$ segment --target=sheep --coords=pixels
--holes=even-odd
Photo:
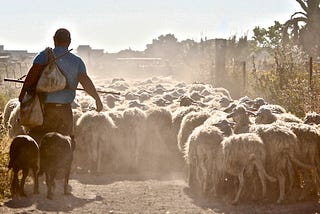
[[[20,135],[26,134],[28,130],[27,129],[26,127],[21,126],[20,121],[20,104],[18,104],[13,110],[10,115],[8,123],[8,134],[10,138],[14,138],[15,136]]]
[[[146,113],[146,127],[145,144],[142,149],[146,155],[143,156],[150,161],[143,161],[148,165],[145,167],[160,171],[167,170],[171,170],[177,167],[177,161],[179,161],[180,154],[178,150],[174,140],[176,136],[172,129],[172,117],[171,112],[164,108],[156,107],[158,108],[150,108]]]
[[[123,121],[124,125],[123,129],[125,152],[127,152],[127,155],[126,155],[129,168],[133,170],[137,169],[139,165],[139,158],[142,147],[143,148],[146,131],[146,125],[145,127],[146,119],[146,113],[140,109],[138,108],[128,108],[130,109],[126,109],[123,113]]]
[[[221,97],[219,101],[221,109],[222,108],[224,108],[229,106],[230,104],[231,102],[232,104],[232,100],[228,99],[228,97],[224,96],[222,97]]]
[[[176,135],[177,135],[180,128],[181,122],[184,116],[193,111],[200,111],[201,109],[200,107],[192,106],[185,106],[178,108],[172,115],[172,124],[173,128],[175,131]]]
[[[320,114],[319,114],[315,112],[308,112],[304,118],[304,123],[307,124],[313,124],[317,125],[320,124]]]
[[[73,154],[71,138],[67,136],[62,135],[56,132],[50,132],[45,134],[41,140],[40,145],[40,166],[39,175],[45,174],[46,181],[47,187],[47,198],[51,200],[53,199],[53,195],[54,181],[60,173],[64,175],[64,194],[67,195],[71,194],[68,189],[68,185],[71,167],[72,162],[73,158]]]
[[[314,170],[311,171],[312,181],[317,191],[316,193],[319,194],[319,184],[320,180],[319,173],[319,168],[320,160],[319,151],[320,135],[316,127],[306,124],[295,123],[291,123],[287,125],[287,127],[294,132],[298,139],[299,145],[299,149],[300,153],[299,155],[300,159],[304,161],[304,163],[308,164],[312,166]],[[307,171],[302,168],[304,174],[302,179],[304,179],[304,183],[306,183],[305,180],[308,174],[309,170]],[[307,188],[303,188],[303,192],[300,196],[301,200],[305,195]]]
[[[126,92],[128,93],[124,94],[124,98],[127,100],[135,100],[139,99],[139,95],[136,94],[132,92]]]
[[[232,130],[230,126],[234,124],[226,119],[227,114],[221,111],[215,111],[203,124],[194,129],[192,133],[189,137],[184,149],[184,156],[187,162],[188,172],[188,178],[189,186],[192,186],[194,182],[194,174],[196,175],[196,179],[198,182],[198,184],[203,184],[202,188],[202,192],[205,193],[208,183],[209,177],[208,177],[211,172],[210,157],[213,157],[216,150],[217,145],[221,142],[223,138],[232,135]],[[192,165],[188,160],[188,156],[189,154],[194,156]]]
[[[167,106],[173,102],[171,102],[161,97],[159,98],[154,98],[153,100],[153,104],[154,104],[159,107],[162,107]]]
[[[233,135],[225,139],[219,144],[216,152],[216,156],[213,162],[213,193],[216,193],[215,186],[219,177],[226,173],[238,177],[239,182],[239,186],[235,198],[231,203],[236,204],[238,201],[244,185],[244,172],[251,167],[255,166],[261,182],[262,184],[262,196],[264,197],[266,193],[266,186],[265,182],[266,178],[271,182],[275,182],[277,180],[266,173],[264,165],[266,158],[266,153],[265,149],[264,144],[261,139],[257,134],[251,133],[242,133],[244,134]]]
[[[310,169],[313,167],[305,164],[296,158],[300,155],[298,144],[298,140],[296,135],[288,128],[274,124],[262,125],[256,125],[252,124],[249,118],[250,111],[245,110],[245,108],[241,106],[237,106],[232,113],[227,116],[232,117],[236,124],[234,131],[236,133],[246,133],[250,132],[257,133],[262,139],[266,146],[267,156],[267,171],[272,173],[278,178],[279,186],[279,197],[277,201],[279,203],[284,200],[285,189],[285,178],[283,173],[288,170],[290,182],[289,189],[293,188],[292,187],[293,181],[293,174],[292,170],[290,166],[291,162],[286,161],[289,160],[293,162],[297,165],[304,168]]]
[[[14,99],[10,99],[6,104],[4,108],[3,115],[3,123],[5,128],[8,128],[8,123],[10,116],[11,113],[16,106],[20,104],[17,98],[12,98]]]
[[[127,170],[131,165],[129,164],[132,164],[131,160],[128,160],[129,154],[128,148],[125,141],[125,133],[127,125],[126,124],[123,117],[123,112],[121,111],[117,111],[113,110],[108,112],[108,114],[113,121],[116,127],[113,132],[111,138],[112,143],[112,147],[111,149],[113,152],[112,159],[113,157],[112,164],[112,170],[119,172],[122,171],[120,172]]]
[[[249,111],[247,111],[245,107],[243,105],[239,105],[226,117],[229,118],[233,118],[234,122],[235,120],[236,125],[234,128],[234,133],[237,134],[241,133],[245,133],[249,132],[251,121],[249,120],[249,116],[251,115],[255,115],[253,112]]]
[[[113,78],[111,81],[112,85],[113,84],[117,82],[121,82],[124,81],[122,82],[126,81],[122,78]]]
[[[113,108],[115,107],[115,103],[116,101],[120,101],[121,100],[117,97],[112,95],[113,94],[108,94],[105,98],[107,106],[109,107],[107,108]]]
[[[117,82],[113,82],[110,86],[109,84],[109,88],[111,88],[117,91],[125,91],[130,88],[129,84],[128,84],[124,81],[115,81]]]
[[[80,105],[81,110],[82,112],[86,112],[90,110],[95,105],[94,101],[91,97],[86,95],[81,95],[83,96],[79,96],[79,100],[78,101]]]
[[[289,192],[292,188],[293,182],[293,174],[291,164],[291,162],[295,163],[297,166],[308,169],[312,169],[312,166],[301,162],[298,158],[300,153],[298,141],[297,137],[290,129],[286,127],[273,124],[269,124],[265,125],[255,125],[251,127],[251,131],[258,134],[266,145],[267,157],[267,163],[266,167],[268,172],[277,177],[279,184],[279,197],[276,203],[280,203],[284,200],[285,190],[285,178],[284,173],[289,172]]]
[[[145,101],[150,99],[151,95],[150,94],[146,92],[142,92],[139,96],[139,100],[141,103]]]
[[[184,156],[187,166],[188,170],[187,181],[190,188],[196,188],[200,185],[202,193],[205,193],[207,189],[209,180],[209,176],[211,173],[212,165],[212,160],[215,152],[218,146],[223,139],[223,135],[221,131],[217,127],[204,125],[199,125],[201,126],[196,127],[188,138],[187,142],[184,148]]]
[[[196,103],[193,99],[185,95],[184,95],[180,97],[179,97],[178,101],[180,104],[180,106],[189,106],[195,103]]]
[[[171,104],[174,100],[178,99],[178,97],[173,95],[173,93],[166,93],[163,95],[163,99],[164,99],[170,102]]]
[[[315,168],[319,165],[319,151],[318,146],[319,148],[318,142],[320,142],[320,136],[317,129],[312,126],[307,124],[303,124],[299,118],[295,119],[295,116],[287,113],[280,114],[276,114],[272,113],[270,109],[261,108],[258,112],[256,119],[256,123],[262,124],[266,124],[276,122],[281,125],[289,128],[297,136],[298,140],[300,154],[299,155],[302,160],[306,163],[309,164]],[[319,176],[318,170],[315,170],[312,175],[314,179],[316,187],[318,188],[317,180]],[[284,120],[288,120],[289,117],[290,121],[298,121],[296,122],[292,122],[288,123]],[[286,115],[283,119],[282,115]],[[301,197],[302,198],[302,194]]]
[[[212,112],[210,117],[204,122],[204,125],[209,126],[215,126],[220,129],[225,137],[227,137],[233,134],[233,132],[232,128],[235,124],[235,123],[228,120],[227,118],[227,114],[224,112],[217,110],[213,112]]]
[[[185,145],[190,134],[192,133],[193,129],[201,125],[205,120],[209,118],[210,114],[205,111],[201,111],[199,112],[191,112],[185,116],[182,120],[180,128],[178,134],[177,138],[178,148],[181,153],[183,153],[183,151],[184,145]]]
[[[111,135],[115,128],[114,122],[112,120],[107,114],[108,113],[102,112],[89,111],[81,115],[77,122],[75,130],[75,139],[77,143],[83,150],[87,151],[88,159],[90,163],[91,171],[95,173],[102,173],[102,160],[104,153],[108,152],[112,143],[111,140]]]
[[[262,105],[266,105],[268,103],[262,98],[258,98],[260,97],[256,98],[253,100],[252,108],[255,110],[258,110]]]
[[[303,123],[303,121],[299,118],[292,114],[288,113],[281,113],[279,114],[273,113],[271,109],[267,108],[264,108],[267,106],[264,106],[260,107],[256,114],[256,117],[255,122],[258,124],[269,124],[277,121],[277,120],[285,122]]]
[[[261,105],[260,108],[270,109],[272,112],[273,113],[280,114],[288,112],[282,107],[283,106],[272,104],[264,104],[266,105]]]
[[[220,93],[227,97],[229,100],[232,100],[230,93],[227,89],[221,87],[219,88],[214,88],[211,90],[215,93]]]
[[[150,107],[146,104],[140,103],[135,100],[131,101],[128,102],[128,107],[130,108],[134,108],[136,107],[142,110],[148,110],[149,108]]]
[[[80,109],[76,108],[77,109],[72,109],[73,119],[73,125],[74,123],[73,127],[76,127],[77,120],[80,118],[83,113]]]
[[[13,178],[11,184],[11,193],[12,197],[19,193],[22,196],[26,196],[24,189],[25,179],[26,179],[31,168],[33,172],[34,186],[34,194],[38,194],[39,192],[38,176],[39,164],[39,149],[38,145],[34,139],[27,135],[17,135],[12,141],[10,147],[9,156],[10,160],[8,166],[8,170],[13,169],[13,174],[14,172]],[[18,178],[18,173],[21,169],[23,174],[20,185]]]
[[[201,92],[202,91],[206,89],[207,89],[207,85],[200,83],[196,83],[189,85],[188,90],[189,93],[191,93],[195,91]]]
[[[199,92],[195,91],[194,91],[190,94],[190,98],[196,101],[199,101],[204,98],[204,96],[199,94]]]

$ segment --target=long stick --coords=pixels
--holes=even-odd
[[[120,92],[103,91],[98,90],[96,91],[99,93],[103,93],[107,94],[120,95]],[[24,83],[24,82],[23,80],[19,80],[8,78],[4,78],[4,81],[13,82],[20,83]],[[79,90],[84,91],[84,89],[82,88],[76,88],[76,90]]]

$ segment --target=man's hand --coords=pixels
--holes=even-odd
[[[97,100],[96,101],[96,111],[99,112],[103,110],[103,105],[100,99],[99,99]]]
[[[97,92],[94,85],[89,77],[86,73],[80,73],[78,77],[79,81],[83,87],[86,92],[95,99],[96,103],[96,111],[99,112],[103,110],[103,105],[99,96],[97,93]]]

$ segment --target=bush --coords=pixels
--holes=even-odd
[[[0,111],[3,112],[4,110],[4,108],[9,99],[8,98],[6,95],[2,94],[0,94]]]
[[[284,107],[288,111],[300,117],[305,116],[306,107],[310,105],[309,101],[313,101],[312,94],[319,94],[320,90],[310,87],[308,68],[307,64],[308,60],[307,56],[300,49],[290,46],[292,47],[280,47],[274,52],[275,67],[268,71],[262,71],[252,72],[249,76],[249,93],[254,97],[264,97],[269,103],[278,104]]]
[[[0,200],[10,196],[10,172],[8,171],[9,155],[10,140],[7,136],[3,126],[0,124],[1,128],[0,133]]]

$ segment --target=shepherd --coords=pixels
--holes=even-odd
[[[95,87],[86,70],[86,67],[83,61],[80,57],[73,54],[68,50],[71,40],[70,32],[64,28],[59,28],[53,36],[54,44],[53,54],[57,58],[56,63],[66,78],[67,82],[67,87],[61,90],[55,92],[45,93],[43,97],[43,123],[42,125],[31,128],[28,134],[39,143],[42,137],[49,132],[57,132],[66,136],[70,136],[72,140],[74,133],[73,130],[73,117],[71,105],[75,98],[77,85],[80,83],[84,89],[90,96],[94,98],[96,105],[96,111],[99,112],[103,109],[103,105]],[[48,56],[45,49],[34,58],[33,64],[28,73],[20,93],[19,98],[20,104],[23,100],[28,91],[35,91],[36,86],[41,74],[48,62]],[[73,139],[73,148],[75,147],[75,143]]]

